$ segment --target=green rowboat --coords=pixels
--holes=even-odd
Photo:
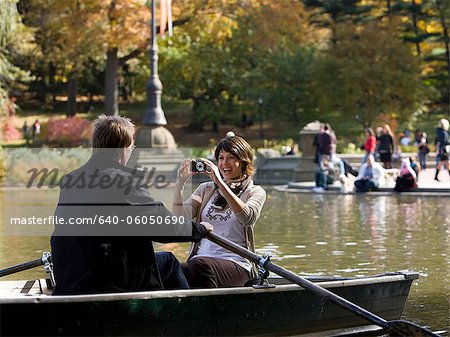
[[[381,328],[371,325],[365,320],[319,297],[297,285],[290,284],[282,278],[268,278],[276,286],[272,288],[259,288],[247,287],[211,289],[174,290],[70,296],[51,296],[45,280],[19,281],[0,281],[0,336],[190,336],[223,336],[286,335],[329,336],[348,335],[355,333],[379,332]],[[368,277],[348,278],[327,277],[309,278],[323,287],[387,320],[395,320],[401,317],[413,281],[419,277],[415,272],[397,272]]]

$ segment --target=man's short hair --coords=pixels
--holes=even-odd
[[[129,118],[117,116],[112,116],[100,115],[94,122],[94,131],[92,141],[93,148],[124,148],[128,147],[132,144],[135,131],[134,125]]]

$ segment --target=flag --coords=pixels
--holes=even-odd
[[[168,16],[167,9],[167,0],[160,0],[160,33],[161,37],[164,37],[164,35],[166,28]]]
[[[172,37],[173,33],[173,29],[172,14],[172,0],[167,0],[167,13],[168,21],[168,31],[169,37]]]

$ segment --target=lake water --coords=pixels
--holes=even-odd
[[[277,192],[268,188],[268,197],[261,217],[256,226],[257,252],[261,254],[270,253],[275,263],[302,275],[316,274],[323,275],[354,276],[372,275],[390,271],[409,270],[420,272],[420,278],[413,284],[403,318],[431,328],[435,331],[448,331],[450,324],[450,284],[449,280],[450,266],[450,219],[448,215],[450,198],[404,196],[332,195],[316,195]],[[39,258],[42,252],[50,249],[48,236],[37,233],[30,235],[21,235],[12,232],[5,225],[5,215],[12,210],[21,210],[21,203],[38,206],[55,207],[58,191],[35,191],[7,190],[0,193],[1,204],[0,268]],[[158,250],[172,250],[182,261],[186,256],[187,244],[156,245]],[[17,279],[43,277],[43,270],[37,269],[13,275],[3,279]],[[168,201],[167,196],[162,196],[163,201]]]

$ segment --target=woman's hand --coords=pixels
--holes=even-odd
[[[191,172],[191,167],[192,159],[186,159],[181,162],[180,167],[177,172],[177,179],[181,180],[182,183],[184,183],[192,176],[198,174],[197,172]]]
[[[221,183],[223,183],[223,179],[219,171],[218,166],[211,161],[205,158],[201,158],[201,160],[205,163],[206,167],[206,168],[205,172],[201,172],[209,176],[213,182],[219,185]]]
[[[204,226],[205,226],[205,227],[208,233],[209,232],[213,232],[214,227],[209,223],[204,221],[200,222],[200,224]]]

